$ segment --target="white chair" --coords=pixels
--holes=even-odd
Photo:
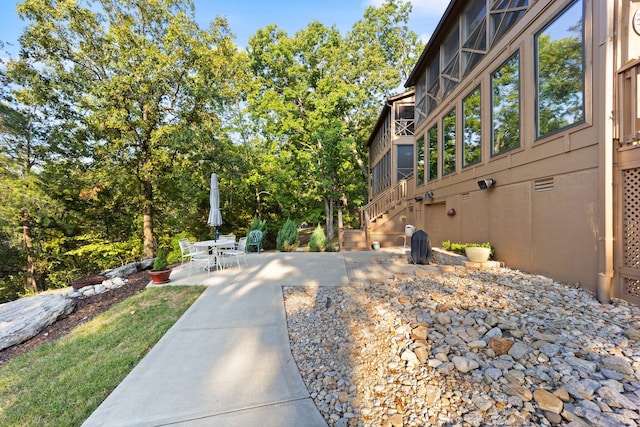
[[[218,243],[215,247],[215,253],[217,256],[218,266],[221,268],[227,267],[226,266],[223,253],[228,250],[233,250],[237,248],[237,244],[235,240],[235,235],[220,235],[217,240]]]
[[[195,251],[194,248],[187,238],[183,238],[185,239],[180,239],[178,242],[180,247],[181,253],[181,271],[183,267],[185,259],[191,260],[192,256],[193,256]]]
[[[191,259],[189,263],[189,278],[193,270],[206,270],[209,276],[211,272],[212,268],[216,267],[217,263],[217,258],[215,255],[211,255],[201,252],[196,254],[192,255]]]
[[[248,263],[246,259],[246,244],[248,238],[244,237],[239,240],[235,249],[226,249],[221,251],[223,263],[226,265],[228,260],[230,263],[232,259],[235,258],[235,261],[240,269],[240,258],[243,258],[246,266],[248,266]]]

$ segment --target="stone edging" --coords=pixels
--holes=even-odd
[[[98,284],[90,285],[77,289],[72,288],[66,295],[70,298],[86,297],[103,293],[111,289],[115,289],[124,286],[128,281],[124,277],[140,271],[149,269],[153,263],[153,259],[130,263],[123,266],[100,273],[101,276],[105,276],[107,279]]]

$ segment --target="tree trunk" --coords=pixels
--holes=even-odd
[[[27,290],[35,294],[38,291],[35,279],[34,267],[33,252],[32,235],[30,223],[28,217],[28,213],[23,209],[22,216],[22,222],[23,242],[25,247],[26,259]]]
[[[259,220],[261,220],[262,216],[261,202],[261,198],[260,196],[261,192],[259,191],[258,187],[255,187],[255,193],[257,206],[256,213]]]
[[[152,183],[148,180],[143,181],[144,191],[144,195],[142,208],[143,214],[143,248],[145,257],[150,258],[154,258],[154,246],[153,223],[153,190]]]
[[[326,219],[326,234],[327,240],[331,240],[334,238],[333,215],[334,206],[333,193],[333,189],[329,198],[324,198],[325,205]]]

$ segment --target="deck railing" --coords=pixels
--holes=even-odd
[[[368,228],[370,221],[374,220],[394,207],[406,199],[407,195],[407,180],[400,180],[397,184],[378,195],[360,210],[361,226],[364,228]]]
[[[395,119],[395,136],[407,136],[414,135],[415,122],[414,119]]]
[[[638,97],[640,89],[640,58],[622,67],[618,74],[619,88],[619,106],[618,111],[620,144],[625,145],[631,144],[636,146],[640,140],[640,101]]]

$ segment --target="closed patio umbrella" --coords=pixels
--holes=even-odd
[[[216,227],[222,224],[222,218],[220,210],[219,193],[217,175],[214,173],[212,173],[211,178],[210,201],[210,211],[208,219],[208,224],[214,227],[214,235],[215,233],[215,227]]]

